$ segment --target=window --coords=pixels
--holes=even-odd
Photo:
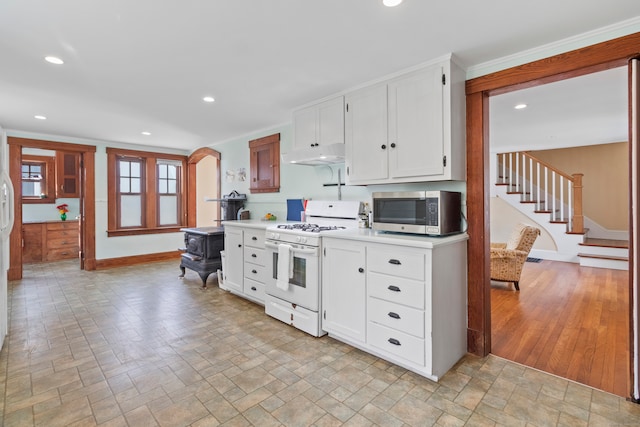
[[[111,236],[168,232],[174,232],[185,226],[186,211],[186,197],[184,173],[187,159],[185,156],[110,148],[107,148],[109,176],[109,224],[108,235]]]
[[[21,167],[22,191],[22,199],[23,203],[55,203],[55,180],[54,176],[55,166],[55,157],[27,155],[23,155]]]

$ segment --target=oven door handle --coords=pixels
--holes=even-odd
[[[302,249],[294,247],[291,247],[291,251],[295,253],[304,254],[314,255],[316,253],[316,249]],[[273,243],[269,242],[265,242],[265,247],[272,249],[276,249],[277,251],[278,245],[278,244]]]

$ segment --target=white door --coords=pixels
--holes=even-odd
[[[346,95],[345,100],[345,150],[346,156],[345,165],[347,169],[346,178],[347,184],[372,183],[386,179],[388,175],[387,118],[387,85],[378,85],[360,90]]]
[[[225,259],[224,284],[224,288],[238,292],[243,292],[243,287],[244,267],[243,260],[243,230],[233,227],[225,227]]]
[[[364,343],[366,339],[366,281],[365,246],[360,242],[323,238],[324,251],[322,272],[322,298],[323,302],[322,329],[328,332],[360,342]]]
[[[5,132],[0,127],[0,349],[3,347],[4,339],[8,332],[8,312],[7,271],[9,267],[9,236],[13,226],[14,215],[13,198],[13,188],[8,171],[8,158],[6,138]]]
[[[443,158],[444,154],[443,96],[444,86],[442,82],[443,70],[442,66],[436,65],[391,82],[388,86],[389,100],[389,172],[390,178],[424,177],[444,174]]]

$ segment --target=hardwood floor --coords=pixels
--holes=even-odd
[[[630,396],[629,369],[629,310],[628,271],[581,267],[577,264],[544,260],[539,263],[525,263],[520,283],[521,291],[515,292],[512,283],[492,282],[491,296],[492,328],[492,354],[624,397]]]

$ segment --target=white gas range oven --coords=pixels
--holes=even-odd
[[[265,283],[265,313],[314,336],[321,336],[327,333],[321,330],[320,314],[321,310],[321,272],[322,236],[349,228],[357,228],[360,214],[362,210],[362,203],[355,201],[317,201],[311,200],[307,202],[305,222],[274,225],[266,229],[267,279]]]

